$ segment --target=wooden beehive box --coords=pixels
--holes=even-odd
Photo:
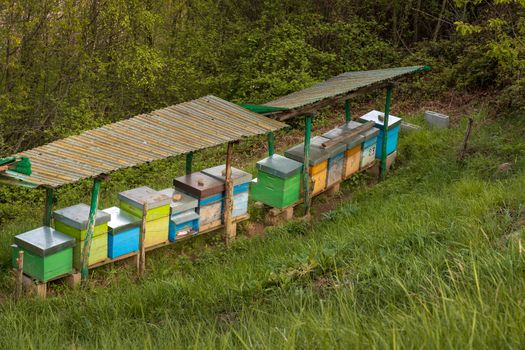
[[[77,244],[73,251],[73,264],[75,268],[80,269],[81,265],[82,253],[84,249],[86,232],[87,230],[90,207],[85,204],[79,204],[58,210],[53,213],[55,229],[69,236],[76,238]],[[108,255],[108,239],[107,235],[108,229],[108,223],[110,220],[110,215],[98,209],[95,216],[95,225],[89,253],[88,266],[98,263],[107,259]]]
[[[377,140],[377,149],[375,154],[376,158],[381,159],[382,154],[383,134],[385,132],[384,117],[384,113],[376,110],[373,110],[362,116],[359,119],[360,122],[365,123],[371,121],[375,122],[375,127],[379,129],[379,132]],[[398,137],[402,119],[392,115],[389,115],[389,120],[388,125],[386,129],[387,135],[387,155],[388,155],[396,151],[397,147]]]
[[[376,157],[377,141],[379,129],[374,127],[364,132],[360,133],[363,137],[363,142],[361,146],[360,163],[360,169],[364,169],[370,166],[374,162]],[[350,121],[341,127],[351,130],[356,128],[362,126],[362,124],[358,122],[354,121]]]
[[[12,245],[12,256],[13,266],[16,267],[16,259],[20,250],[24,250],[24,259],[23,272],[27,275],[36,279],[42,282],[46,282],[55,278],[72,272],[73,268],[73,248],[76,243],[75,239],[52,228],[48,227],[41,227],[15,236],[15,244]]]
[[[232,172],[231,177],[234,187],[233,191],[234,195],[233,202],[233,212],[232,216],[235,218],[247,214],[248,209],[249,191],[249,186],[252,179],[252,175],[234,167],[231,167]],[[224,182],[225,180],[225,165],[221,165],[203,170],[201,171],[205,174],[211,176]]]
[[[261,202],[275,208],[284,208],[293,204],[299,200],[300,196],[301,173],[302,173],[303,164],[294,160],[275,154],[270,157],[264,159],[257,162],[258,178],[252,181],[251,190],[251,195],[253,199]]]
[[[345,151],[346,147],[341,144],[337,144],[327,149],[322,147],[321,144],[329,140],[328,139],[318,136],[311,139],[309,168],[310,182],[310,187],[312,195],[315,195],[325,190],[328,182],[328,167],[329,159],[337,156]],[[285,156],[300,162],[304,162],[304,142],[289,149],[285,152]],[[333,166],[334,173],[333,178],[339,177],[339,182],[342,178],[342,166]],[[338,161],[342,164],[341,160]]]
[[[148,187],[144,186],[123,192],[118,194],[120,208],[132,215],[137,216],[142,218],[144,206],[147,202],[148,209],[146,215],[145,248],[160,244],[168,241],[170,208],[171,198],[168,196]]]
[[[172,198],[171,205],[171,212],[169,228],[169,240],[173,242],[178,238],[192,234],[199,231],[199,215],[196,211],[198,207],[198,199],[184,193],[171,188],[167,188],[158,192],[168,195]]]
[[[359,134],[352,137],[344,139],[344,140],[340,142],[346,146],[345,156],[343,170],[343,179],[347,179],[355,173],[360,170],[361,148],[362,144],[364,140],[364,135]],[[322,135],[324,137],[328,139],[333,139],[338,137],[342,137],[346,133],[350,132],[352,130],[345,124],[337,128],[331,130]]]
[[[222,216],[224,193],[224,182],[201,172],[191,173],[174,179],[174,185],[175,189],[182,191],[199,200],[199,206],[197,211],[199,215],[199,231],[205,231],[222,225]]]
[[[139,247],[139,242],[141,219],[140,217],[134,216],[124,211],[117,207],[112,207],[102,210],[111,215],[111,219],[108,224],[108,256],[112,259],[134,252],[138,251]]]

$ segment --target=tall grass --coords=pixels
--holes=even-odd
[[[521,126],[510,128],[480,118],[472,142],[472,152],[464,165],[455,161],[462,138],[461,128],[448,131],[425,131],[401,137],[399,164],[387,180],[373,187],[356,187],[354,197],[312,224],[296,220],[267,230],[265,237],[237,240],[231,248],[220,246],[209,247],[207,240],[197,240],[188,246],[168,248],[148,255],[146,278],[140,282],[133,281],[133,268],[124,264],[94,271],[92,281],[86,290],[54,290],[56,296],[43,300],[4,301],[0,307],[0,348],[65,348],[74,345],[84,348],[195,348],[435,348],[520,348],[524,346],[525,261],[522,241],[525,165],[520,158],[525,142],[518,137]],[[502,162],[512,162],[511,170],[501,173],[496,169]]]

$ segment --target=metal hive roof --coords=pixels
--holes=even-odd
[[[0,181],[31,187],[57,187],[124,168],[218,145],[250,136],[263,134],[283,128],[285,124],[249,111],[232,103],[210,95],[191,101],[172,106],[111,124],[41,146],[18,154],[30,158],[33,173],[29,176],[7,171],[0,175]]]
[[[303,109],[306,107],[313,107],[324,100],[338,97],[342,97],[365,88],[402,78],[409,75],[428,71],[430,68],[426,66],[412,66],[410,67],[405,67],[365,71],[361,71],[349,72],[341,74],[328,80],[310,87],[290,94],[264,104],[264,106],[277,107],[284,109]],[[280,113],[284,115],[290,115],[290,112],[277,112],[271,114],[279,115]]]

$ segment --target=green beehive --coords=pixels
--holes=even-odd
[[[12,245],[12,262],[14,267],[17,266],[16,261],[20,250],[24,250],[24,259],[23,270],[25,274],[42,282],[46,282],[62,275],[72,272],[73,266],[73,247],[75,244],[75,239],[53,229],[49,227],[40,227],[40,228],[15,236],[15,244]]]
[[[77,242],[74,251],[74,267],[79,269],[81,266],[82,252],[84,248],[90,208],[87,204],[78,204],[73,206],[58,210],[53,213],[55,229],[69,236],[76,238]],[[95,218],[95,225],[89,253],[88,266],[101,262],[107,259],[108,255],[108,223],[111,219],[111,215],[101,210],[97,210]]]
[[[284,208],[296,202],[300,196],[301,176],[303,164],[298,162],[276,154],[257,162],[258,176],[252,183],[251,190],[251,195],[254,200],[262,202],[272,207],[279,208]]]

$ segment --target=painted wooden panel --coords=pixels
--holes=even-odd
[[[207,225],[212,222],[219,220],[220,222],[222,218],[222,213],[223,203],[222,201],[218,202],[202,206],[198,208],[198,212],[200,217],[200,225]]]
[[[245,192],[234,195],[233,206],[233,211],[232,215],[234,218],[247,214],[248,210],[248,208],[249,192]]]
[[[151,221],[170,216],[170,203],[164,205],[154,208],[148,210],[146,218],[147,221]],[[137,207],[125,201],[121,200],[119,202],[119,208],[123,210],[132,215],[142,218],[143,214],[143,209]]]
[[[328,165],[327,180],[327,187],[331,186],[342,181],[343,177],[343,173],[345,161],[345,157],[344,153],[340,153],[340,154],[334,157],[329,159]]]
[[[108,256],[113,259],[139,250],[139,242],[140,228],[136,227],[131,229],[120,232],[114,235],[109,233],[108,237]]]
[[[54,225],[56,230],[76,239],[81,240],[85,239],[87,230],[80,230],[66,224],[62,222],[55,220]],[[108,225],[109,224],[105,223],[94,227],[93,238],[101,235],[107,234],[108,230]]]
[[[326,160],[322,162],[310,167],[309,169],[310,179],[310,188],[312,195],[316,195],[326,189],[327,179],[327,169],[328,161]]]
[[[177,224],[170,220],[169,235],[169,239],[172,243],[181,237],[184,237],[190,234],[196,234],[199,230],[199,219],[192,220]]]
[[[360,144],[355,147],[345,152],[345,159],[346,157],[345,164],[345,172],[344,177],[345,179],[350,177],[359,170],[360,166],[361,152],[361,144]]]
[[[145,244],[144,242],[146,248],[152,246],[162,243],[166,242],[168,240],[169,228],[169,216],[158,219],[146,222],[146,227]]]
[[[301,173],[296,173],[292,176],[286,179],[282,179],[276,176],[260,171],[259,171],[257,180],[252,182],[250,193],[251,197],[255,200],[276,208],[284,208],[296,202],[300,198],[301,180]]]
[[[361,154],[361,158],[360,167],[361,169],[365,168],[371,164],[375,160],[376,156],[376,152],[377,146],[376,142],[368,144],[365,141]]]
[[[222,220],[218,220],[209,223],[205,225],[199,225],[199,232],[207,231],[221,226],[222,224]]]
[[[108,256],[108,237],[107,233],[93,238],[91,244],[90,252],[88,262],[88,266],[106,260]],[[84,247],[84,241],[77,241],[77,244],[73,250],[73,264],[75,268],[80,269],[82,264],[81,263],[82,254]]]
[[[400,127],[399,125],[395,127],[388,130],[387,135],[387,155],[391,154],[392,153],[397,150],[398,135],[399,133]],[[378,135],[377,143],[376,158],[381,159],[382,151],[382,147],[383,130],[380,130],[379,137]]]
[[[28,250],[24,249],[24,263],[23,270],[25,274],[42,282],[46,282],[56,277],[72,272],[73,268],[73,248],[70,247],[47,256],[40,256]],[[16,267],[16,260],[20,249],[16,244],[12,244],[12,259],[13,267]]]

